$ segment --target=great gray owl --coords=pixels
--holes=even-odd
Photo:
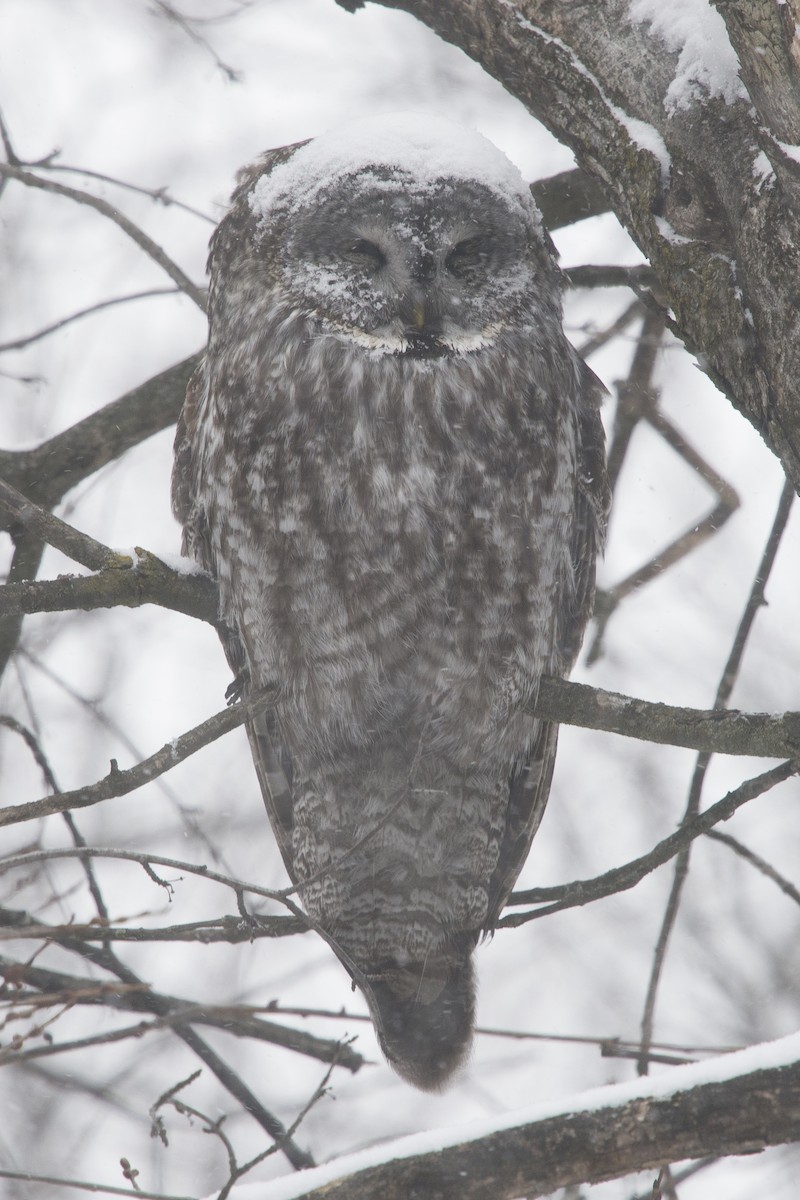
[[[483,932],[491,930],[523,864],[548,799],[557,729],[531,715],[541,674],[565,675],[575,659],[591,604],[607,501],[598,384],[562,332],[559,273],[529,190],[507,159],[482,137],[430,116],[382,116],[270,153],[242,172],[231,208],[211,239],[209,340],[206,357],[189,387],[176,441],[173,507],[184,528],[184,549],[219,579],[223,641],[241,689],[274,687],[276,707],[248,729],[269,816],[288,870],[306,907],[366,996],[382,1048],[394,1069],[420,1088],[439,1089],[462,1062],[470,1046],[475,1004],[471,954]]]

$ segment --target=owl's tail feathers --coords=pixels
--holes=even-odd
[[[425,1091],[441,1091],[467,1058],[471,1046],[475,1011],[475,985],[471,955],[469,950],[455,962],[449,954],[446,960],[396,966],[370,976],[370,987],[367,999],[382,1049],[391,1067],[411,1084]]]

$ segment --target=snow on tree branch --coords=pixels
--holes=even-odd
[[[404,1200],[415,1195],[430,1200],[514,1200],[521,1196],[534,1200],[571,1185],[599,1182],[676,1161],[726,1154],[746,1154],[794,1139],[800,1119],[800,1035],[795,1035],[701,1063],[675,1068],[668,1073],[602,1088],[550,1104],[542,1104],[454,1130],[413,1135],[385,1147],[379,1146],[269,1184],[244,1186],[234,1192],[233,1200],[357,1200]]]

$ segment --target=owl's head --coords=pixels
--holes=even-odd
[[[494,342],[504,329],[524,327],[539,304],[558,307],[558,283],[550,249],[529,189],[514,165],[485,138],[440,118],[414,114],[368,119],[267,156],[245,176],[237,201],[247,214],[249,254],[240,261],[243,271],[268,260],[271,277],[299,310],[312,319],[320,335],[346,340],[377,353],[410,354],[419,357],[468,352]]]

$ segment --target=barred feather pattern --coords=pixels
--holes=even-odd
[[[555,272],[546,246],[532,238],[537,277],[480,338],[415,352],[415,345],[351,327],[341,313],[319,311],[283,266],[289,213],[260,234],[249,195],[263,165],[246,177],[234,207],[212,242],[211,318],[208,354],[189,390],[176,446],[175,509],[184,524],[184,548],[217,575],[231,664],[245,666],[250,687],[275,687],[276,710],[249,729],[257,769],[283,858],[310,915],[324,929],[367,997],[379,1037],[392,1065],[420,1088],[441,1087],[465,1058],[475,1013],[471,952],[507,899],[545,808],[557,732],[531,715],[540,677],[570,670],[590,610],[596,549],[602,537],[606,501],[597,384],[563,337]]]

